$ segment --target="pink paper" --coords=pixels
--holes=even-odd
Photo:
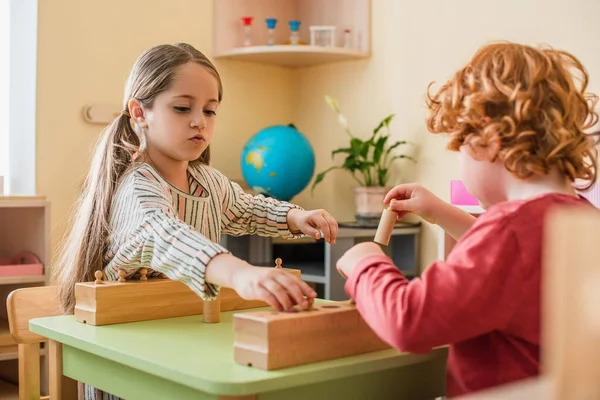
[[[450,203],[454,205],[465,205],[463,206],[471,205],[478,206],[479,204],[478,200],[469,193],[463,183],[459,180],[451,180],[451,188]]]

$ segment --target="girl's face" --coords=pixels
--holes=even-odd
[[[143,109],[143,121],[137,124],[144,130],[147,151],[153,159],[157,156],[165,157],[173,161],[191,161],[199,158],[211,142],[216,122],[216,112],[219,105],[219,99],[218,85],[216,78],[203,66],[190,62],[180,67],[176,73],[170,88],[157,96],[152,107]],[[139,111],[134,109],[131,116],[136,116]]]
[[[459,154],[459,171],[461,179],[470,194],[477,198],[481,206],[485,208],[504,200],[504,168],[500,160],[492,161],[496,146],[492,144],[485,148],[470,145],[468,141],[460,147]]]

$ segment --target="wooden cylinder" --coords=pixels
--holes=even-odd
[[[216,323],[220,322],[220,297],[218,297],[211,301],[203,301],[203,321],[206,323]]]
[[[374,240],[377,243],[384,245],[388,245],[390,240],[393,229],[397,220],[397,213],[387,208],[383,210],[383,211]]]

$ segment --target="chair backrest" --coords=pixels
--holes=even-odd
[[[47,339],[29,331],[29,320],[36,318],[54,316],[62,314],[56,286],[44,286],[40,287],[21,288],[13,291],[7,296],[7,309],[10,332],[15,341],[19,344],[24,344],[39,343]]]

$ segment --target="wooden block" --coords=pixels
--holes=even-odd
[[[203,321],[207,323],[216,323],[220,322],[220,312],[221,312],[220,308],[221,304],[220,299],[220,294],[217,298],[212,301],[204,301],[203,306]]]
[[[388,245],[396,222],[398,214],[390,209],[384,209],[374,238],[374,242],[384,245]]]
[[[253,366],[260,369],[271,370],[371,352],[390,348],[390,346],[381,340],[364,321],[354,306],[347,302],[337,302],[318,305],[314,305],[312,310],[290,312],[258,311],[234,314],[234,359],[237,363]]]
[[[75,287],[76,304],[74,314],[78,321],[97,326],[103,325],[159,319],[204,314],[204,303],[201,298],[182,282],[161,278],[149,278],[145,281],[137,280],[128,280],[124,282],[112,281],[101,281],[102,283],[89,282],[77,283]],[[235,290],[223,287],[220,293],[220,311],[228,311],[269,306],[266,302],[255,300],[246,300],[240,297]],[[284,269],[282,269],[300,278],[300,270]]]

